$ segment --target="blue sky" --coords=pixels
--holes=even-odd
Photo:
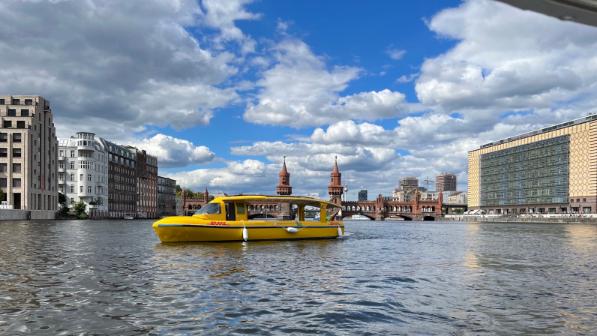
[[[334,156],[338,159],[351,199],[362,186],[372,194],[390,194],[401,177],[414,175],[422,180],[442,172],[457,173],[459,189],[466,190],[466,154],[481,144],[596,112],[597,60],[597,29],[525,11],[491,0],[443,1],[345,1],[155,0],[23,1],[7,0],[0,3],[0,55],[0,77],[16,79],[0,81],[2,94],[40,94],[51,100],[59,136],[67,137],[80,130],[91,131],[116,142],[136,145],[159,157],[160,174],[175,178],[180,184],[200,191],[206,187],[215,192],[273,192],[283,156],[287,156],[292,185],[297,194],[318,193],[324,197]],[[13,47],[28,44],[32,49]]]

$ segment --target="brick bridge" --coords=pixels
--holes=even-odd
[[[442,193],[437,200],[421,200],[418,193],[414,200],[406,202],[397,201],[385,199],[380,194],[376,200],[368,201],[345,201],[341,202],[342,206],[342,217],[346,218],[356,214],[365,216],[372,220],[396,219],[409,220],[433,220],[441,218],[442,214]]]

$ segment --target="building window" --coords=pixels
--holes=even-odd
[[[12,103],[10,104],[15,105],[19,105],[20,103],[20,99],[12,99]]]
[[[4,120],[3,123],[3,128],[12,128],[12,121],[8,120]]]
[[[81,187],[80,185],[80,193],[83,193],[83,189],[84,190],[82,185]]]
[[[70,185],[70,189],[69,187],[70,193],[74,193],[74,186],[72,185]]]
[[[70,198],[70,203],[73,204],[74,202],[74,198]],[[72,190],[72,185],[71,188],[71,192],[75,192]]]
[[[13,148],[12,153],[13,157],[18,158],[22,157],[21,156],[21,149],[19,148]]]
[[[90,183],[92,180],[92,175],[90,174],[87,175],[88,179],[87,179]]]
[[[8,109],[7,114],[7,116],[12,117],[16,117],[16,109]]]
[[[59,150],[59,157],[63,157],[64,155],[64,151],[63,150]]]
[[[64,162],[62,161],[59,162],[59,167],[60,169],[64,169]]]
[[[25,99],[25,105],[32,105],[33,103],[32,99]]]
[[[22,134],[20,133],[13,133],[12,136],[12,141],[15,143],[20,143],[22,140]]]
[[[21,164],[19,163],[13,163],[12,165],[12,169],[13,173],[20,173],[21,171]]]
[[[17,128],[23,129],[26,128],[25,123],[25,121],[17,121]]]
[[[8,134],[6,133],[0,133],[0,142],[7,142],[8,136]]]
[[[75,181],[74,174],[70,174],[70,181]]]
[[[5,99],[0,99],[0,105],[5,105]]]
[[[71,170],[76,168],[74,166],[74,161],[70,161],[69,164],[69,166]]]
[[[12,183],[13,188],[20,188],[21,186],[21,179],[19,178],[13,178]]]
[[[7,163],[0,163],[0,173],[4,173],[7,172]]]
[[[84,175],[82,174],[80,174],[79,179],[79,181],[84,181]]]
[[[75,157],[75,152],[76,151],[72,150],[70,152],[70,157],[73,158]]]
[[[29,115],[29,110],[27,109],[21,109],[20,111],[21,117],[28,117]]]
[[[0,178],[0,187],[7,187],[7,179],[5,178]]]
[[[92,187],[90,186],[87,187],[87,191],[90,195],[92,191]]]

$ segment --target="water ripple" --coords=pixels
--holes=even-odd
[[[230,335],[258,334],[263,335],[297,334],[338,335],[421,334],[432,335],[458,334],[597,334],[596,278],[597,274],[597,225],[569,225],[356,222],[346,224],[351,237],[340,240],[203,244],[160,244],[151,231],[150,222],[135,221],[0,222],[0,335],[89,335],[98,334],[143,335],[181,334]]]

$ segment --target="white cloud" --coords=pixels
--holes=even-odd
[[[202,146],[196,146],[190,141],[162,134],[157,134],[151,137],[135,141],[128,141],[133,145],[148,152],[153,155],[157,156],[160,168],[181,167],[193,164],[200,164],[209,162],[213,160],[215,155],[208,147]]]
[[[242,48],[242,53],[254,52],[256,43],[253,39],[246,35],[236,26],[235,22],[241,20],[255,20],[261,18],[260,14],[253,13],[246,10],[246,6],[252,2],[252,0],[228,0],[224,1],[218,0],[202,0],[202,4],[205,9],[203,17],[205,25],[219,30],[220,34],[217,39],[223,41],[236,41],[240,43]]]
[[[234,54],[210,50],[191,35],[187,29],[197,27],[203,12],[195,0],[67,1],[27,1],[7,0],[0,3],[0,55],[0,78],[0,91],[9,94],[40,94],[50,100],[62,133],[73,133],[64,125],[78,125],[82,128],[91,128],[101,133],[104,128],[122,136],[131,130],[142,130],[149,125],[187,127],[208,123],[215,110],[235,102],[238,98],[236,92],[222,85],[238,71],[234,65]],[[224,20],[211,19],[210,24],[216,26],[221,23],[222,34],[231,38],[236,36],[233,28]],[[251,16],[240,11],[239,19]]]
[[[394,47],[391,47],[386,50],[387,55],[392,59],[397,61],[398,60],[402,59],[406,52],[405,50],[393,48]]]
[[[597,86],[597,32],[595,28],[559,20],[539,14],[520,10],[495,1],[479,0],[465,2],[457,8],[444,10],[435,16],[429,24],[429,28],[441,36],[458,40],[456,46],[442,55],[425,61],[416,84],[417,95],[422,103],[445,110],[486,109],[521,109],[549,107],[593,91]]]
[[[339,120],[355,119],[372,120],[391,117],[397,117],[408,113],[410,109],[403,94],[385,89],[378,91],[362,92],[344,96],[339,95],[347,88],[349,83],[357,78],[361,70],[354,67],[335,66],[329,69],[322,58],[315,55],[304,42],[288,38],[279,43],[274,49],[276,64],[264,72],[262,78],[257,82],[260,89],[256,102],[248,103],[243,119],[251,123],[281,125],[299,127],[324,125]]]

